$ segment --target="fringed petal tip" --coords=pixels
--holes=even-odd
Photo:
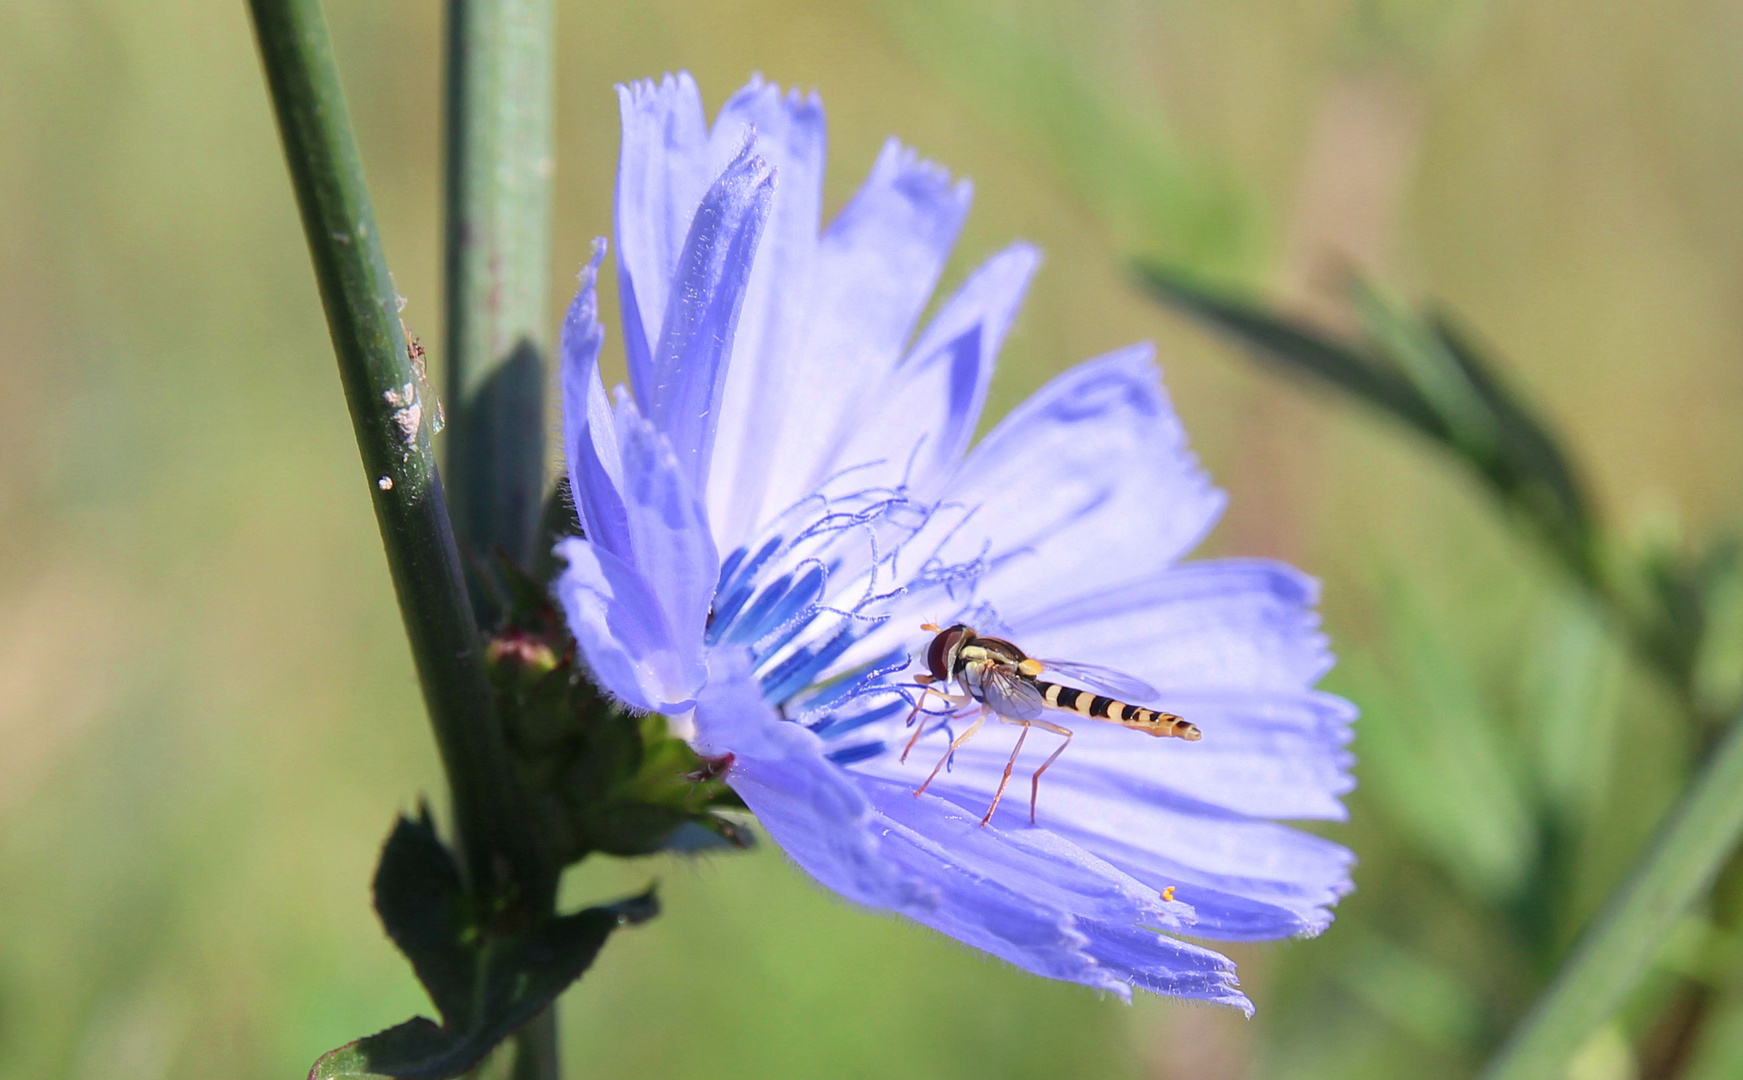
[[[955,203],[965,215],[973,197],[973,182],[966,178],[953,179],[951,171],[944,165],[922,156],[917,149],[907,146],[894,136],[886,140],[874,165],[868,186],[882,180],[919,203]]]
[[[689,71],[665,72],[659,79],[645,78],[614,85],[626,120],[633,113],[643,114],[693,105],[697,115],[701,113],[701,99],[698,87]]]
[[[565,358],[589,347],[596,350],[603,337],[603,328],[598,317],[597,283],[598,269],[607,251],[608,244],[605,238],[597,237],[592,241],[590,258],[577,272],[577,291],[566,312],[562,333],[562,348]]]
[[[780,84],[768,81],[761,72],[753,72],[746,85],[736,92],[721,109],[721,119],[737,115],[764,116],[783,113],[794,123],[823,125],[825,117],[824,103],[816,89],[802,90],[797,87],[787,88],[784,93]]]

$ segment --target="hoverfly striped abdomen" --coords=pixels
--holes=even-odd
[[[1159,737],[1175,737],[1196,742],[1201,736],[1200,730],[1179,716],[1128,704],[1103,695],[1093,694],[1070,687],[1038,679],[1035,684],[1042,690],[1043,700],[1050,707],[1073,712],[1094,719],[1105,720]]]

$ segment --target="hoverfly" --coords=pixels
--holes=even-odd
[[[1113,723],[1155,736],[1197,741],[1202,737],[1199,729],[1179,716],[1126,703],[1113,696],[1088,692],[1038,677],[1047,671],[1119,697],[1153,701],[1159,692],[1139,679],[1098,665],[1032,658],[1008,640],[982,636],[964,623],[944,628],[926,623],[921,628],[935,635],[926,651],[928,672],[915,677],[922,691],[906,723],[914,725],[929,694],[943,699],[950,707],[944,715],[951,716],[968,707],[978,707],[978,714],[969,727],[956,737],[915,796],[923,794],[955,751],[977,733],[990,715],[1022,729],[982,825],[987,825],[1001,800],[1031,726],[1062,736],[1065,740],[1032,775],[1031,818],[1034,824],[1039,779],[1071,743],[1072,730],[1041,718],[1045,710],[1052,709]],[[903,763],[927,726],[922,718],[902,755]],[[962,691],[959,695],[945,692],[953,681]]]

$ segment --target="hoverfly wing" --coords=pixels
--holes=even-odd
[[[1157,700],[1161,695],[1156,688],[1134,676],[1099,665],[1078,662],[1044,659],[1039,661],[1046,671],[1080,682],[1093,689],[1104,691],[1110,695],[1135,704]]]
[[[987,671],[981,681],[980,688],[986,705],[999,715],[1017,720],[1034,720],[1042,715],[1045,706],[1041,691],[1029,681],[1009,669],[994,667]]]

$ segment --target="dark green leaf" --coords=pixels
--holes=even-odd
[[[444,1080],[472,1069],[508,1036],[543,1010],[590,966],[613,929],[649,919],[659,910],[652,891],[619,903],[559,917],[523,931],[481,935],[448,920],[427,915],[428,910],[452,910],[454,898],[446,893],[447,871],[431,849],[427,822],[402,821],[383,856],[387,902],[377,904],[399,922],[395,942],[426,950],[412,961],[443,1017],[440,1026],[421,1016],[323,1055],[310,1072],[310,1080],[363,1080],[377,1076],[402,1080]],[[428,976],[451,980],[461,966],[475,973],[468,984],[432,984]],[[433,889],[427,910],[418,910],[415,893],[419,881]],[[394,869],[385,869],[389,852],[394,856]],[[456,931],[452,938],[441,940],[445,928]]]
[[[1329,337],[1303,323],[1265,310],[1259,304],[1206,288],[1175,270],[1143,263],[1137,268],[1143,283],[1154,296],[1201,319],[1230,336],[1258,357],[1327,383],[1377,407],[1434,438],[1445,441],[1451,436],[1442,420],[1419,391],[1398,370]]]
[[[1496,417],[1502,444],[1498,454],[1513,465],[1514,472],[1541,485],[1555,505],[1556,512],[1572,529],[1583,530],[1589,527],[1589,513],[1585,497],[1573,468],[1542,420],[1536,416],[1508,389],[1494,368],[1446,312],[1434,311],[1426,318],[1429,327]]]
[[[1173,269],[1143,264],[1138,273],[1152,294],[1232,337],[1254,355],[1317,380],[1376,407],[1453,451],[1505,501],[1533,523],[1580,580],[1590,583],[1599,576],[1588,511],[1576,475],[1547,428],[1507,390],[1491,366],[1442,315],[1423,319],[1391,307],[1373,290],[1357,282],[1353,296],[1369,340],[1361,346],[1340,342],[1301,322],[1266,309],[1261,304],[1208,289]]]
[[[1388,301],[1378,290],[1357,278],[1349,283],[1352,301],[1374,355],[1382,357],[1414,387],[1443,424],[1449,443],[1485,470],[1492,468],[1501,442],[1499,421],[1462,366],[1450,353],[1444,341],[1417,318]]]
[[[442,1016],[464,1015],[476,990],[477,954],[466,943],[469,922],[460,869],[450,851],[437,836],[426,805],[416,820],[401,816],[383,849],[373,883],[375,907],[389,936],[408,959]]]

